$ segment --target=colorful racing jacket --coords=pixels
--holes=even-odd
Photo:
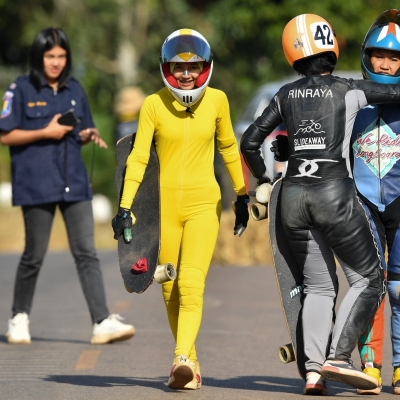
[[[283,86],[274,97],[262,114],[244,133],[241,140],[241,150],[247,165],[254,176],[259,179],[267,174],[266,167],[260,149],[262,143],[283,120],[286,124],[289,144],[289,157],[285,181],[306,185],[328,180],[344,179],[352,176],[349,147],[355,120],[358,112],[369,104],[400,103],[400,85],[381,84],[367,80],[346,79],[329,75],[309,76]]]
[[[351,146],[354,158],[353,175],[358,191],[371,202],[377,206],[380,211],[384,211],[386,206],[396,199],[400,194],[400,164],[398,161],[400,158],[400,104],[383,104],[381,105],[370,105],[360,110],[355,121],[351,141]]]

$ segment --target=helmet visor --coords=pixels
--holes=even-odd
[[[377,27],[387,25],[391,22],[396,24],[400,27],[400,11],[396,9],[392,9],[386,11],[379,16],[374,22],[369,29],[367,33],[365,38],[367,38],[370,32]]]
[[[196,62],[201,61],[212,62],[212,54],[211,49],[207,42],[197,36],[191,35],[179,35],[165,41],[162,47],[160,57],[160,61],[162,64],[168,62]]]

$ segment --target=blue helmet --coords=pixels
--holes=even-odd
[[[390,9],[381,14],[371,26],[366,35],[361,48],[361,67],[364,78],[380,83],[393,84],[400,83],[400,68],[394,76],[375,73],[370,60],[371,49],[381,49],[393,51],[398,51],[400,56],[400,11],[396,9]]]

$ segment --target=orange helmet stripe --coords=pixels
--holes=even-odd
[[[303,45],[302,49],[304,57],[308,56],[313,55],[313,52],[312,47],[309,40],[307,32],[306,19],[306,15],[304,14],[296,17],[296,22],[297,30],[300,36],[303,43]]]

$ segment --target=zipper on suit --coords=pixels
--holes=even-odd
[[[179,189],[181,189],[183,184],[185,171],[187,156],[187,152],[189,136],[190,124],[190,117],[191,113],[190,110],[186,109],[185,112],[186,113],[186,117],[184,120],[184,144],[183,151],[182,166],[181,173],[179,181]]]
[[[378,115],[377,119],[378,131],[378,167],[379,187],[379,197],[381,205],[382,203],[382,190],[381,171],[381,162],[380,145],[380,141],[381,135],[380,130],[381,124],[380,126],[381,114],[381,105],[378,105]]]

